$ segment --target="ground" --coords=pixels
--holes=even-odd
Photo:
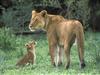
[[[15,43],[18,44],[14,47],[16,47],[16,50],[4,52],[5,51],[0,50],[0,75],[100,75],[100,67],[98,62],[100,62],[99,59],[100,61],[100,56],[98,55],[98,51],[100,55],[100,51],[98,47],[100,47],[98,43],[100,43],[100,33],[86,32],[85,35],[85,55],[86,67],[84,69],[80,69],[79,63],[78,52],[76,46],[74,45],[71,50],[71,65],[69,69],[67,70],[65,69],[64,64],[64,62],[62,66],[58,67],[54,67],[51,65],[49,51],[48,46],[48,42],[45,34],[40,34],[36,35],[34,34],[30,35],[18,36],[20,35],[16,36],[16,38]],[[19,58],[25,54],[26,52],[26,50],[24,44],[30,40],[32,39],[35,39],[37,41],[36,52],[37,57],[36,58],[36,63],[34,65],[26,66],[22,68],[16,68],[15,65]]]

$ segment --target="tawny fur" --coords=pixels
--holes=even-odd
[[[46,30],[49,44],[49,49],[51,57],[51,62],[54,66],[55,64],[54,59],[55,55],[55,51],[57,48],[58,46],[59,48],[59,58],[58,65],[62,64],[61,58],[62,54],[62,49],[64,49],[64,52],[67,60],[66,67],[67,68],[69,68],[70,62],[70,50],[75,40],[76,39],[77,39],[77,43],[79,56],[81,67],[83,68],[85,67],[84,58],[84,36],[83,27],[81,23],[77,20],[71,20],[65,19],[61,16],[59,15],[55,15],[47,14],[47,11],[44,10],[39,13],[37,13],[37,12],[33,10],[32,13],[32,17],[29,25],[29,29],[32,31],[34,31],[34,30],[42,28],[44,30]]]
[[[35,56],[36,58],[35,53],[35,41],[32,41],[27,44],[25,44],[25,45],[27,49],[27,53],[17,62],[16,66],[24,66],[29,63],[30,64],[34,64],[35,60]]]

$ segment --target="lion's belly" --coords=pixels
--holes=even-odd
[[[64,27],[65,28],[63,28],[58,31],[57,32],[58,43],[59,45],[64,46],[64,44],[72,42],[70,41],[73,40],[75,37],[74,33],[68,29]]]

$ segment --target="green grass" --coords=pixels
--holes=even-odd
[[[86,67],[84,69],[80,69],[79,63],[78,52],[76,46],[73,46],[71,50],[71,65],[69,69],[67,70],[65,69],[64,64],[64,62],[62,66],[58,67],[54,67],[51,65],[49,51],[48,46],[48,42],[46,36],[47,35],[42,34],[34,35],[36,34],[31,35],[21,36],[16,36],[16,40],[13,42],[16,42],[15,49],[15,50],[8,51],[6,52],[2,50],[0,50],[0,75],[99,75],[100,73],[100,68],[99,64],[100,60],[100,51],[99,47],[100,43],[100,33],[95,33],[95,34],[91,32],[86,32],[85,38],[86,36],[85,43],[85,55]],[[19,58],[23,56],[26,52],[26,50],[24,44],[28,42],[30,40],[31,40],[34,39],[37,41],[36,52],[37,57],[36,60],[36,64],[28,66],[22,67],[24,68],[19,68],[19,69],[15,67],[16,62],[20,59]],[[96,60],[97,58],[98,56],[98,60]],[[99,56],[98,54],[99,51]]]

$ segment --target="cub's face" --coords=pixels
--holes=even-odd
[[[26,44],[25,45],[27,49],[27,51],[32,50],[34,50],[36,45],[36,42],[34,41],[32,41]]]
[[[44,10],[39,13],[37,13],[37,12],[33,10],[32,13],[31,22],[30,20],[29,28],[32,32],[33,31],[37,29],[43,29],[43,28],[45,24],[45,19],[47,12]]]

